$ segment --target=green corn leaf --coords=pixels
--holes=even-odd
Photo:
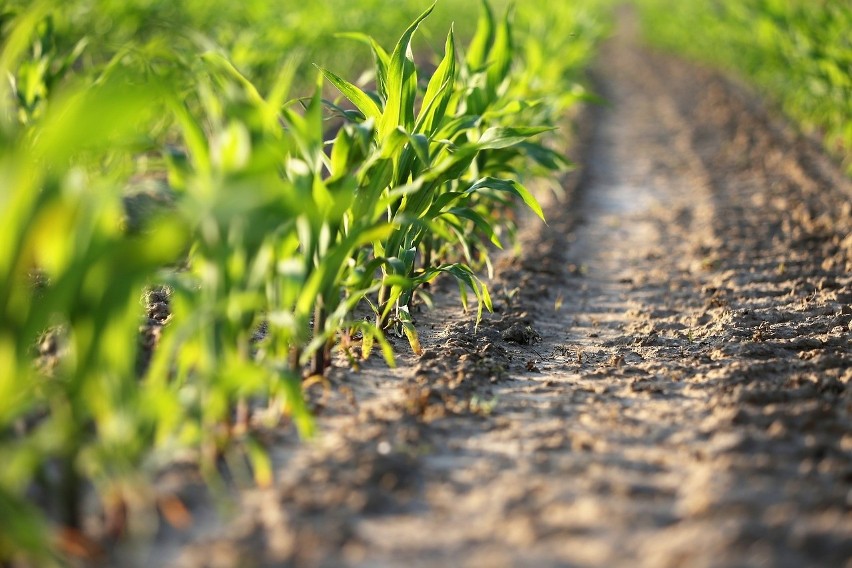
[[[469,266],[473,264],[472,244],[474,240],[470,234],[466,232],[461,220],[450,214],[443,216],[442,221],[449,227],[449,231],[453,236],[450,240],[460,247],[462,253],[462,257]]]
[[[267,114],[264,120],[264,124],[270,126],[274,124],[277,127],[277,120],[280,110],[286,101],[292,87],[295,76],[300,63],[300,59],[296,57],[289,57],[276,75],[271,89],[268,96]],[[271,131],[276,132],[277,128]]]
[[[231,79],[237,82],[243,89],[250,102],[254,104],[259,108],[265,108],[266,102],[260,94],[255,86],[225,57],[219,53],[209,51],[201,54],[201,60],[207,64],[208,68],[214,72],[214,76],[223,76]]]
[[[418,124],[415,128],[415,132],[423,132],[432,133],[441,122],[447,109],[449,102],[453,95],[454,84],[456,76],[455,44],[453,30],[451,29],[446,40],[444,56],[428,84],[421,108]]]
[[[489,312],[493,312],[493,305],[491,297],[487,285],[481,282],[481,287],[480,291],[481,295],[481,303]],[[480,309],[480,319],[481,317],[481,307]]]
[[[374,134],[374,120],[369,119],[363,122],[355,124],[345,124],[341,131],[346,139],[344,146],[346,150],[345,161],[343,156],[338,155],[338,167],[340,167],[340,162],[342,159],[345,163],[342,169],[332,169],[332,174],[342,175],[355,176],[357,171],[370,156],[372,142]],[[342,149],[336,152],[341,155]]]
[[[393,348],[387,340],[382,332],[378,328],[371,324],[367,324],[374,330],[373,336],[379,344],[384,358],[389,367],[394,368],[396,365],[394,357]]]
[[[379,126],[379,138],[383,139],[399,126],[403,126],[407,131],[412,131],[414,126],[413,108],[416,91],[416,73],[414,65],[409,56],[411,38],[423,20],[430,15],[435,6],[434,2],[430,7],[417,18],[405,31],[396,45],[390,57],[387,80],[387,98],[385,108]]]
[[[203,176],[209,175],[211,171],[211,160],[207,140],[202,127],[195,119],[186,107],[185,103],[176,99],[169,97],[169,102],[173,112],[181,128],[186,147],[194,165],[199,174]]]
[[[502,250],[503,247],[490,223],[483,217],[471,209],[463,208],[455,208],[448,210],[448,213],[472,221],[478,230],[487,236],[490,242]]]
[[[473,273],[467,266],[467,271],[461,273],[465,276],[459,279],[460,287],[463,282],[467,287],[473,291],[477,299],[477,312],[475,324],[477,327],[481,321],[484,309],[488,309],[489,313],[493,308],[486,287]]]
[[[487,71],[487,80],[489,95],[492,99],[496,98],[496,90],[508,75],[511,66],[513,55],[513,50],[511,28],[512,7],[510,6],[507,11],[505,16],[497,28],[489,55],[489,65]]]
[[[393,221],[397,229],[385,245],[387,251],[401,255],[406,251],[417,244],[422,236],[422,232],[429,224],[424,220],[420,219],[421,215],[428,209],[428,200],[432,185],[428,184],[401,205],[394,215]]]
[[[429,140],[424,134],[412,134],[405,132],[406,136],[409,142],[409,147],[413,149],[418,159],[420,160],[424,167],[429,167],[431,163],[429,148]]]
[[[416,247],[412,246],[403,251],[401,258],[405,264],[405,275],[410,274],[413,270],[417,252]]]
[[[368,262],[357,263],[354,269],[348,274],[347,279],[343,282],[343,286],[353,291],[351,296],[358,296],[362,291],[365,295],[371,292],[369,289],[375,280],[374,276],[384,263],[384,258],[374,258]]]
[[[323,99],[324,105],[342,117],[347,121],[353,123],[363,121],[365,120],[365,115],[358,110],[344,108],[327,99]]]
[[[433,161],[433,167],[423,174],[429,182],[440,182],[446,180],[453,180],[462,177],[469,168],[481,150],[477,145],[468,143],[460,146],[448,145],[437,156]]]
[[[259,443],[252,437],[248,437],[243,442],[245,445],[253,474],[258,487],[263,488],[271,486],[274,480],[273,468],[271,460],[267,452],[260,443]]]
[[[312,178],[312,199],[321,215],[324,221],[336,218],[341,213],[335,210],[335,198],[324,181],[317,176]],[[325,222],[322,226],[326,226]]]
[[[513,193],[522,199],[522,200],[538,217],[545,221],[545,218],[541,206],[535,198],[523,185],[516,181],[488,177],[479,180],[470,186],[465,193],[473,193],[481,189],[485,188]]]
[[[276,386],[280,389],[283,396],[284,410],[291,416],[296,425],[300,435],[304,439],[311,439],[314,435],[316,431],[316,425],[310,410],[308,408],[302,392],[301,378],[294,373],[288,372],[278,374]]]
[[[487,129],[478,140],[477,145],[480,149],[498,149],[516,145],[524,141],[528,138],[544,132],[555,130],[555,127],[543,126],[537,126],[533,127],[492,127]]]
[[[342,280],[341,274],[353,250],[360,246],[385,239],[394,228],[388,224],[378,224],[368,228],[352,231],[332,247],[321,257],[321,261],[308,278],[299,295],[296,308],[299,313],[312,314],[315,299],[320,296],[329,298],[335,288],[339,291],[339,284]]]
[[[382,116],[382,111],[372,98],[369,97],[366,93],[356,86],[326,69],[321,68],[323,75],[368,119],[380,120]]]
[[[361,329],[362,337],[361,356],[362,360],[367,360],[371,354],[375,338],[375,334],[370,330]]]
[[[478,303],[476,326],[481,320],[483,309],[488,309],[489,312],[493,310],[492,302],[486,286],[477,278],[469,266],[461,263],[454,263],[454,264],[439,266],[428,271],[423,277],[431,279],[436,273],[445,272],[450,274],[458,281],[463,307],[467,310],[467,298],[466,291],[469,290],[473,292],[477,299]]]
[[[302,159],[307,165],[313,175],[318,175],[325,158],[323,150],[324,143],[323,138],[322,110],[323,104],[321,96],[322,88],[322,74],[318,74],[314,93],[302,115],[291,108],[283,109],[282,114],[286,122],[290,126],[289,133]]]
[[[0,51],[0,73],[5,77],[0,85],[0,101],[5,105],[10,100],[11,82],[6,77],[13,77],[18,62],[31,47],[33,36],[44,17],[53,8],[51,2],[47,1],[35,2],[24,14],[17,17],[8,34],[4,38],[4,42]]]
[[[434,201],[425,216],[430,219],[437,217],[443,211],[452,203],[467,194],[461,192],[453,191],[449,191],[439,195]]]
[[[415,132],[425,132],[429,134],[433,134],[433,130],[440,127],[440,121],[446,111],[446,107],[440,114],[440,118],[435,117],[437,108],[442,99],[436,97],[424,101],[415,125]],[[439,89],[449,89],[449,97],[448,100],[452,98],[453,93],[449,88],[450,84],[449,80],[444,82]]]
[[[413,182],[400,187],[396,187],[383,193],[376,204],[376,211],[387,211],[397,209],[398,212],[400,204],[404,198],[417,193],[423,185],[423,178],[419,177]],[[402,215],[398,216],[394,216],[394,223],[407,223],[408,221],[404,219]]]
[[[381,45],[372,37],[367,34],[356,32],[345,32],[336,34],[335,37],[350,39],[366,44],[371,48],[376,68],[376,79],[380,95],[383,99],[387,100],[387,80],[388,70],[390,63],[390,57]]]
[[[378,217],[385,208],[377,206],[385,190],[391,182],[393,175],[393,163],[391,159],[375,153],[361,169],[358,174],[358,195],[354,205],[353,219],[373,219]]]
[[[476,31],[472,39],[468,48],[466,60],[469,67],[474,70],[481,69],[486,63],[488,54],[494,39],[494,17],[487,0],[482,0]]]
[[[542,99],[535,99],[533,100],[509,100],[502,103],[497,103],[482,114],[484,120],[492,120],[517,115],[525,111],[543,107],[546,102]]]
[[[0,540],[0,551],[5,561],[13,555],[39,565],[47,566],[54,565],[56,561],[53,552],[47,544],[50,540],[51,528],[44,514],[34,505],[15,491],[10,491],[5,483],[0,488],[0,529],[2,536]],[[26,454],[35,454],[34,450],[20,450],[11,456],[4,451],[4,467],[10,469],[15,466],[21,470],[20,464],[14,462],[36,461],[35,456]],[[10,456],[14,461],[9,461]]]
[[[126,76],[117,76],[113,79],[87,90],[72,91],[69,95],[57,101],[49,108],[40,133],[33,147],[34,154],[40,158],[50,160],[54,163],[61,163],[84,151],[103,151],[116,148],[122,144],[127,145],[134,136],[138,135],[137,129],[143,118],[153,116],[155,112],[161,112],[160,101],[167,100],[168,95],[165,85],[152,81],[142,88],[132,85]]]
[[[387,298],[385,307],[381,314],[381,321],[387,321],[388,317],[398,303],[401,296],[407,291],[411,289],[411,285],[406,280],[406,284],[399,284],[390,286],[390,292]]]
[[[437,214],[435,217],[427,218],[424,223],[433,238],[440,241],[452,242],[456,234],[447,229],[447,224],[446,219],[440,218]]]
[[[332,146],[330,161],[330,168],[331,174],[334,178],[345,176],[348,172],[350,164],[350,156],[355,145],[351,131],[344,127],[339,130]]]
[[[518,149],[538,164],[549,170],[556,171],[562,171],[570,169],[574,166],[573,162],[563,155],[541,144],[527,141],[518,145]]]
[[[374,343],[378,342],[387,365],[392,368],[396,367],[395,359],[392,347],[381,330],[372,323],[365,321],[358,321],[351,324],[353,328],[361,330],[362,336],[362,359],[365,360],[370,356]]]
[[[89,38],[85,37],[77,42],[71,52],[65,57],[60,60],[60,64],[58,68],[52,72],[49,81],[47,81],[49,90],[58,78],[59,79],[65,76],[66,71],[74,65],[82,55],[89,43]]]
[[[424,183],[424,179],[420,177],[413,182],[409,184],[391,189],[384,194],[378,202],[377,207],[383,210],[398,202],[404,197],[416,194],[420,190]]]
[[[440,141],[453,141],[462,133],[476,126],[480,121],[481,117],[474,115],[466,114],[446,121],[434,135],[434,139]]]
[[[409,139],[409,135],[407,130],[400,126],[396,126],[382,137],[381,149],[381,157],[389,159],[396,158],[401,151],[405,144]]]
[[[516,181],[512,181],[512,185],[514,189],[514,193],[520,197],[523,201],[540,219],[546,223],[546,220],[544,214],[540,205],[536,198],[528,191],[524,185]]]
[[[405,335],[408,340],[413,352],[419,356],[422,354],[423,350],[415,327],[408,308],[407,306],[400,306],[397,316],[402,327]]]
[[[302,134],[307,147],[305,151],[306,157],[310,157],[315,173],[318,173],[321,163],[319,157],[323,155],[323,149],[324,143],[323,134],[324,130],[322,110],[323,106],[321,95],[323,90],[323,76],[320,72],[317,76],[314,93],[304,114],[307,131]]]
[[[405,262],[403,259],[396,257],[390,257],[386,259],[386,264],[389,269],[389,273],[392,274],[404,276],[407,274],[407,267]]]

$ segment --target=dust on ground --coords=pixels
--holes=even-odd
[[[198,514],[195,529],[184,533],[163,529],[154,548],[139,553],[147,565],[199,566],[763,566],[852,566],[852,192],[850,184],[811,142],[793,134],[744,89],[711,72],[637,47],[633,34],[625,28],[602,52],[595,73],[598,89],[611,104],[590,111],[588,132],[579,136],[578,160],[586,169],[566,182],[566,194],[547,203],[548,226],[531,222],[522,236],[525,254],[502,261],[492,289],[497,309],[475,331],[472,315],[458,311],[450,294],[438,290],[435,310],[417,315],[425,353],[414,359],[400,339],[401,367],[391,371],[373,357],[359,373],[334,369],[330,389],[311,388],[321,434],[315,442],[300,444],[289,430],[269,434],[278,477],[273,488],[241,490],[230,520],[210,521],[212,513]],[[200,489],[180,476],[161,480],[189,502]]]

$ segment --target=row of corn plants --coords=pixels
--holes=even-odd
[[[415,352],[421,350],[411,308],[426,283],[443,274],[458,281],[463,303],[475,298],[477,318],[492,305],[482,268],[490,268],[489,252],[509,241],[515,228],[511,210],[520,203],[542,218],[541,206],[521,182],[526,172],[567,168],[568,163],[544,138],[582,92],[574,84],[603,28],[590,9],[581,18],[546,19],[527,6],[516,28],[512,9],[499,16],[483,1],[473,35],[460,43],[451,27],[428,75],[413,59],[411,42],[435,6],[415,18],[389,52],[371,36],[355,31],[337,38],[363,48],[374,61],[365,83],[357,83],[332,65],[315,70],[313,95],[292,97],[291,92],[306,73],[295,58],[286,58],[262,89],[209,39],[183,33],[170,53],[152,29],[141,44],[130,42],[105,58],[84,35],[73,42],[59,33],[48,1],[3,14],[0,70],[11,79],[0,86],[0,459],[0,562],[49,565],[75,554],[92,554],[94,537],[102,541],[151,531],[156,512],[180,524],[174,497],[155,493],[151,482],[164,466],[188,455],[214,485],[222,467],[249,473],[259,485],[272,482],[272,467],[250,419],[253,408],[269,428],[287,419],[309,437],[314,426],[302,396],[303,379],[325,373],[335,349],[354,362],[378,349],[390,366],[395,363],[387,333],[404,335]],[[140,366],[141,298],[156,291],[168,297],[170,314],[148,362]],[[129,187],[153,185],[168,203],[129,226],[124,206]],[[560,39],[549,47],[547,33]]]
[[[356,75],[369,68],[370,60],[359,50],[347,49],[344,43],[333,37],[339,31],[368,32],[384,45],[392,44],[400,30],[429,4],[421,0],[397,0],[390,10],[388,0],[324,0],[320,2],[294,2],[290,0],[247,0],[243,2],[226,2],[222,0],[174,2],[159,0],[75,0],[68,2],[53,0],[5,0],[0,6],[0,22],[9,20],[16,14],[41,3],[49,14],[49,41],[54,55],[75,55],[75,72],[101,70],[104,66],[136,64],[138,70],[156,73],[174,65],[177,52],[186,55],[209,47],[221,53],[265,93],[270,89],[276,78],[285,54],[323,65],[334,64]],[[478,2],[450,2],[439,3],[413,43],[416,51],[429,50],[441,43],[452,21],[462,37],[470,37],[474,30],[478,11]],[[294,91],[303,94],[312,84],[310,64],[297,67]],[[493,6],[504,7],[506,0],[493,0]]]
[[[653,44],[681,52],[737,72],[755,84],[779,104],[783,110],[806,130],[821,134],[827,148],[839,156],[852,172],[852,39],[848,31],[852,28],[852,6],[847,2],[814,2],[806,0],[725,0],[687,3],[668,0],[637,0],[647,37]]]

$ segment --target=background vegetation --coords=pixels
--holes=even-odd
[[[654,44],[722,67],[735,72],[757,86],[806,130],[820,135],[829,149],[844,160],[847,168],[852,168],[852,33],[852,3],[841,1],[782,0],[716,0],[712,2],[683,2],[675,0],[637,0],[648,40]]]

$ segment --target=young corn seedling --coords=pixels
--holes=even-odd
[[[183,420],[163,420],[160,436],[164,443],[190,439],[201,446],[208,474],[234,438],[240,439],[253,464],[257,481],[268,484],[269,465],[262,452],[255,451],[253,438],[245,436],[251,398],[280,399],[306,436],[313,426],[301,397],[299,369],[289,365],[287,360],[272,360],[257,344],[257,332],[266,313],[280,314],[281,308],[273,302],[290,300],[287,290],[280,290],[282,272],[287,286],[298,289],[307,283],[307,273],[289,271],[288,267],[304,258],[294,238],[302,221],[304,197],[293,183],[279,174],[291,150],[279,124],[278,110],[286,97],[290,76],[285,69],[268,100],[263,99],[251,83],[219,54],[209,53],[203,55],[197,90],[204,119],[195,118],[183,102],[172,99],[172,106],[182,127],[188,158],[172,162],[171,184],[178,193],[178,208],[194,236],[185,271],[172,274],[174,320],[166,329],[147,376],[150,388],[171,388],[183,402]],[[286,350],[297,349],[307,341],[308,309],[289,319],[269,316],[269,335],[283,339]]]
[[[500,246],[493,224],[480,213],[488,207],[479,203],[495,193],[508,192],[521,198],[540,215],[542,211],[533,197],[516,181],[479,175],[484,151],[508,148],[548,129],[536,127],[520,128],[486,127],[483,116],[470,110],[486,111],[492,98],[498,98],[498,87],[507,72],[511,56],[508,18],[495,41],[488,26],[482,23],[471,51],[479,50],[483,59],[491,54],[494,71],[483,71],[485,95],[461,84],[453,31],[447,37],[444,56],[420,97],[417,88],[417,70],[410,53],[410,42],[420,23],[431,13],[431,7],[408,27],[390,54],[368,38],[349,35],[370,44],[376,64],[376,92],[368,93],[325,69],[324,74],[360,112],[366,125],[373,125],[373,155],[361,168],[355,214],[357,218],[384,215],[394,228],[387,238],[373,243],[373,254],[383,273],[376,307],[378,328],[387,327],[390,315],[409,339],[413,349],[419,352],[419,343],[410,315],[410,305],[417,287],[443,273],[451,274],[459,283],[464,304],[468,289],[478,298],[478,319],[484,308],[491,309],[488,289],[473,271],[474,257],[470,247],[471,240],[482,239]],[[433,251],[441,241],[456,243],[465,261],[454,260],[433,265]],[[407,285],[390,285],[390,278],[403,282]],[[477,100],[476,108],[466,100]]]
[[[369,132],[358,128],[341,128],[328,155],[324,151],[323,103],[321,98],[322,80],[302,115],[292,108],[284,109],[285,133],[295,151],[289,157],[284,173],[299,194],[302,210],[298,226],[299,242],[305,264],[306,283],[296,304],[297,310],[305,310],[313,306],[313,339],[307,346],[303,357],[310,357],[310,375],[322,375],[329,362],[330,346],[335,336],[350,325],[345,323],[355,304],[369,292],[366,288],[349,285],[345,291],[343,283],[353,267],[353,259],[362,247],[387,234],[392,228],[377,216],[355,216],[352,212],[356,197],[357,179],[352,170],[364,160]],[[377,330],[360,325],[362,335],[374,337],[380,334]]]
[[[121,508],[122,488],[136,473],[150,444],[150,424],[135,377],[139,308],[138,299],[148,278],[157,268],[178,258],[186,238],[179,224],[164,219],[144,235],[127,235],[122,228],[122,189],[126,180],[121,155],[135,145],[138,126],[150,119],[163,93],[160,84],[129,87],[123,77],[92,88],[67,88],[24,129],[6,123],[2,125],[0,240],[4,243],[0,258],[0,458],[8,465],[0,476],[0,497],[11,504],[0,512],[0,534],[16,534],[18,521],[36,530],[25,496],[33,483],[42,487],[59,525],[74,534],[82,530],[82,494],[85,482],[93,482],[110,516],[112,503]],[[66,347],[46,373],[34,370],[32,346],[39,335],[51,328]],[[27,548],[38,542],[48,551],[42,525],[32,536]],[[44,284],[35,287],[29,276],[38,271]],[[9,511],[23,514],[23,520],[6,517]]]

